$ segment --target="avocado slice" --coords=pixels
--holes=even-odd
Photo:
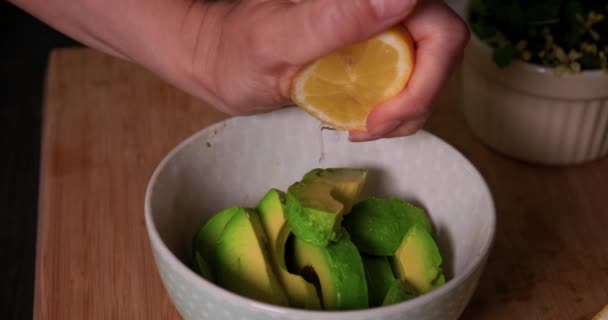
[[[215,275],[218,284],[224,288],[241,295],[261,301],[278,305],[288,306],[288,302],[285,292],[275,274],[270,263],[266,247],[268,241],[257,212],[251,209],[239,208],[226,225],[218,240],[215,255],[213,270],[218,270]]]
[[[205,222],[194,237],[192,245],[194,269],[201,275],[211,281],[213,281],[212,271],[210,267],[211,263],[210,262],[213,258],[217,242],[226,224],[235,213],[239,211],[239,208],[235,207],[231,207],[221,211],[213,216]]]
[[[445,284],[446,283],[445,274],[442,272],[439,276],[432,284],[433,289],[435,289]]]
[[[300,308],[313,309],[321,309],[321,305],[314,285],[306,281],[302,276],[293,274],[288,272],[285,261],[285,246],[291,230],[285,219],[284,210],[284,194],[280,191],[276,189],[270,189],[264,196],[257,205],[257,209],[259,213],[262,225],[267,235],[269,243],[269,257],[274,270],[285,290],[291,306]]]
[[[326,246],[340,237],[342,230],[341,224],[343,214],[347,214],[358,198],[367,177],[367,170],[363,169],[343,168],[330,168],[326,169],[314,169],[305,174],[300,182],[293,183],[288,189],[285,209],[287,220],[295,235],[302,240],[318,246]]]
[[[302,181],[321,181],[332,185],[334,188],[331,193],[333,197],[344,205],[344,215],[348,214],[358,198],[364,186],[368,173],[368,169],[350,168],[318,168],[310,171],[303,176]]]
[[[342,217],[344,209],[344,205],[332,197],[331,193],[334,187],[327,183],[320,181],[307,181],[305,182],[297,182],[291,185],[288,189],[286,197],[285,213],[288,223],[296,237],[303,241],[319,246],[326,246],[332,241],[336,240],[340,237]]]
[[[425,228],[415,223],[406,234],[391,260],[394,272],[398,278],[409,283],[420,293],[425,293],[430,291],[442,284],[445,280],[441,267],[442,259],[438,248],[432,237]]]
[[[210,266],[206,259],[202,257],[200,253],[197,251],[194,252],[193,263],[193,267],[194,271],[195,271],[204,278],[208,280],[213,282],[214,280],[213,274],[212,274]]]
[[[384,298],[395,279],[392,269],[387,257],[379,257],[362,254],[362,258],[365,270],[366,281],[368,287],[369,307],[381,306]]]
[[[423,210],[401,199],[395,198],[374,198],[372,197],[357,203],[353,208],[350,214],[344,218],[343,225],[351,236],[352,240],[362,252],[369,254],[380,256],[392,256],[400,245],[404,235],[414,225],[418,225],[428,232],[432,234],[432,225],[428,216]]]
[[[382,305],[388,305],[397,303],[411,299],[417,296],[417,292],[412,286],[405,282],[399,279],[394,279],[389,288],[382,302]]]
[[[368,304],[368,292],[362,259],[356,247],[347,237],[343,237],[325,247],[317,246],[293,237],[293,251],[295,267],[302,273],[313,271],[317,278],[324,309],[329,310],[342,310],[366,308]]]

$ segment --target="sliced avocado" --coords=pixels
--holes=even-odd
[[[214,281],[214,278],[210,268],[209,264],[205,258],[203,258],[201,254],[197,251],[194,252],[193,263],[193,268],[198,274],[212,282]]]
[[[270,263],[266,247],[268,241],[257,213],[253,210],[240,208],[228,222],[219,238],[215,252],[215,256],[213,270],[219,270],[214,274],[218,284],[224,288],[238,294],[264,302],[287,306],[288,302],[285,292],[275,274]]]
[[[417,292],[412,286],[405,282],[399,279],[394,279],[382,302],[382,305],[388,305],[397,303],[411,299],[417,296]]]
[[[324,309],[329,310],[365,309],[368,305],[368,293],[364,269],[361,257],[356,247],[347,237],[343,237],[325,247],[316,246],[294,237],[293,244],[294,263],[301,272],[313,271],[317,278]]]
[[[368,169],[348,168],[318,168],[310,171],[304,175],[302,181],[321,181],[333,185],[332,196],[344,205],[344,215],[348,214],[360,195],[366,180],[368,172]]]
[[[213,281],[213,277],[207,277],[213,274],[213,272],[210,267],[211,261],[213,258],[217,242],[226,224],[235,213],[239,211],[239,208],[235,207],[231,207],[221,211],[213,216],[205,222],[194,237],[192,245],[194,267],[197,272],[209,280]]]
[[[409,283],[420,293],[425,293],[430,291],[438,286],[435,284],[442,282],[442,271],[441,267],[442,259],[438,247],[430,234],[422,226],[415,224],[410,229],[404,237],[402,241],[391,260],[394,272],[398,278]]]
[[[422,209],[412,205],[407,202],[397,198],[369,198],[359,202],[354,206],[349,215],[344,217],[343,225],[351,236],[352,241],[356,244],[360,251],[369,254],[380,256],[392,256],[399,246],[403,237],[412,225],[420,225],[423,229],[432,234],[432,226],[429,218],[426,213]]]
[[[446,282],[445,276],[443,272],[442,272],[437,279],[433,282],[432,287],[433,285],[433,289],[435,289],[445,284]]]
[[[348,213],[360,194],[367,176],[367,170],[363,169],[339,168],[330,168],[328,169],[314,169],[305,174],[302,181],[295,183],[288,188],[286,204],[286,217],[294,234],[302,240],[318,246],[326,246],[340,237],[341,229],[342,215]]]
[[[363,254],[362,257],[365,270],[367,284],[368,288],[369,306],[372,307],[378,306],[382,304],[384,298],[395,279],[392,269],[387,257],[379,257]]]
[[[285,290],[289,300],[290,306],[309,309],[321,309],[320,302],[314,285],[306,281],[302,276],[293,274],[288,271],[285,262],[285,246],[291,231],[285,219],[284,212],[284,208],[283,193],[276,189],[270,189],[260,201],[257,206],[261,222],[269,241],[269,257],[274,270]]]
[[[330,242],[340,238],[342,215],[344,209],[344,205],[332,197],[331,193],[334,187],[327,183],[320,181],[307,181],[292,184],[288,189],[286,199],[285,212],[288,223],[294,234],[301,240],[319,246],[327,246]]]

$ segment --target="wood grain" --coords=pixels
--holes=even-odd
[[[152,258],[143,219],[143,199],[146,185],[155,166],[174,145],[205,126],[223,119],[223,115],[164,83],[143,69],[87,49],[62,49],[51,54],[47,78],[43,135],[35,298],[35,319],[180,319],[160,283]],[[591,319],[608,301],[608,209],[605,204],[608,187],[608,159],[570,168],[553,168],[530,165],[504,157],[481,144],[466,127],[459,105],[457,82],[452,82],[438,102],[440,107],[426,127],[455,146],[476,165],[487,180],[495,197],[498,214],[498,227],[495,246],[479,289],[462,319],[527,319],[576,320]]]
[[[47,79],[44,116],[35,301],[35,314],[37,319],[177,319],[178,315],[163,289],[152,259],[143,217],[143,202],[146,184],[156,165],[175,144],[200,129],[225,117],[221,114],[165,84],[147,72],[135,66],[86,49],[58,50],[51,55]]]
[[[481,144],[466,125],[459,101],[458,83],[454,81],[446,90],[438,103],[440,108],[428,124],[427,129],[453,145],[472,161],[486,179],[493,194],[497,211],[497,231],[494,248],[478,290],[471,304],[461,319],[481,319],[588,320],[608,303],[608,235],[606,227],[608,223],[608,158],[583,165],[572,167],[547,167],[528,164],[510,159],[495,152]]]

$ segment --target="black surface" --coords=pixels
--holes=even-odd
[[[14,320],[32,319],[38,187],[42,92],[48,54],[53,47],[76,46],[75,42],[53,30],[7,2],[0,1],[0,245],[0,319]]]

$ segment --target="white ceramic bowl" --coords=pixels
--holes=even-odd
[[[297,108],[288,109],[257,116],[233,118],[203,130],[177,146],[159,165],[150,180],[145,199],[145,220],[156,263],[165,288],[181,315],[186,319],[242,320],[249,319],[355,320],[360,319],[387,320],[391,319],[454,320],[462,313],[476,287],[492,242],[495,226],[495,213],[491,195],[483,179],[473,166],[456,150],[431,134],[422,132],[412,137],[351,144],[344,133],[321,129],[318,122]],[[221,209],[234,205],[253,206],[270,187],[285,189],[313,167],[365,167],[371,169],[364,193],[368,195],[395,195],[415,202],[427,209],[437,229],[438,244],[443,253],[449,281],[437,290],[407,302],[379,308],[340,312],[307,311],[269,305],[236,295],[207,281],[191,271],[186,264],[189,259],[192,237],[204,220]]]
[[[464,111],[467,122],[474,132],[487,144],[496,150],[518,159],[535,163],[551,165],[566,165],[582,163],[600,158],[608,153],[608,75],[602,71],[587,71],[573,75],[556,76],[552,69],[517,61],[505,69],[500,69],[493,63],[491,49],[473,34],[466,50],[462,68],[463,82],[463,101]]]

